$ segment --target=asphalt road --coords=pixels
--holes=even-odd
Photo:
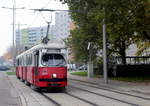
[[[8,78],[6,77],[4,72],[0,71],[0,106],[21,106],[20,103],[20,101],[19,96],[14,88],[11,83],[10,83]]]

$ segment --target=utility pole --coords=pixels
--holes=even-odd
[[[89,50],[89,55],[88,68],[88,78],[93,77],[93,65],[92,56],[92,52],[91,48],[92,42],[88,42],[88,45],[87,50]]]
[[[13,52],[12,50],[13,60],[12,58],[13,62],[13,63],[15,67],[15,44],[14,40],[15,36],[15,28],[16,14],[16,9],[24,9],[24,7],[20,8],[16,8],[16,0],[13,0],[13,8],[6,7],[2,7],[2,8],[14,10],[13,11],[12,15],[13,13],[13,21],[12,19],[13,23],[13,35],[12,44]]]
[[[16,0],[14,0],[13,7],[13,63],[15,67],[15,46],[14,42],[15,34],[15,20],[16,16],[15,18],[16,14]]]
[[[102,30],[103,34],[103,72],[104,80],[105,84],[108,84],[108,61],[107,57],[108,59],[107,54],[107,39],[106,26],[106,7],[105,0],[103,0],[104,5],[103,9],[104,13],[103,26],[103,30],[102,28],[103,32]]]
[[[107,40],[106,33],[106,29],[105,18],[103,21],[103,71],[104,75],[103,73],[104,77],[104,81],[107,85],[108,81],[108,67],[107,54]]]

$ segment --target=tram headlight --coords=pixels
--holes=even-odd
[[[52,74],[52,77],[55,78],[57,77],[57,74]]]
[[[48,71],[47,70],[43,70],[42,73],[42,75],[48,75]]]

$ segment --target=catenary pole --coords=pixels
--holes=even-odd
[[[15,40],[14,42],[15,38],[15,28],[16,14],[16,9],[26,9],[24,7],[20,8],[16,8],[16,0],[13,0],[13,7],[11,8],[3,6],[2,8],[7,9],[11,9],[12,11],[13,17],[12,22],[13,20],[12,25],[13,23],[12,27],[13,26],[12,30],[13,28],[12,39],[12,50],[13,48],[12,53],[12,59],[14,67],[15,65],[15,54],[16,56],[15,51]]]
[[[108,81],[108,77],[107,72],[108,74],[108,70],[107,63],[108,65],[107,56],[107,41],[106,37],[107,39],[106,35],[107,37],[106,32],[106,27],[105,18],[103,21],[103,69],[104,75],[103,73],[104,77],[104,81],[107,85]]]
[[[13,7],[13,39],[12,43],[13,49],[12,54],[13,52],[13,63],[15,67],[15,45],[14,41],[15,35],[15,19],[16,11],[15,13],[16,7],[16,0],[14,0]]]
[[[105,84],[108,84],[108,61],[107,57],[108,59],[107,54],[107,39],[106,26],[106,3],[105,2],[107,1],[103,0],[104,5],[103,9],[104,13],[103,26],[103,30],[102,28],[103,32],[102,30],[103,34],[103,75]]]

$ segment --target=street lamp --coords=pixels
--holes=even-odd
[[[103,69],[104,75],[103,73],[104,79],[104,81],[107,85],[108,81],[108,62],[107,59],[108,61],[107,56],[107,41],[106,37],[107,39],[106,35],[107,37],[106,33],[106,29],[105,18],[103,21]]]
[[[3,6],[2,8],[6,9],[10,9],[13,10],[13,37],[12,44],[13,48],[12,46],[13,50],[12,52],[14,67],[15,65],[15,45],[14,41],[15,35],[15,23],[16,19],[15,21],[16,15],[16,9],[26,9],[24,7],[20,8],[16,8],[16,0],[14,0],[13,3],[13,8],[11,8]]]
[[[103,71],[104,75],[103,73],[104,79],[105,84],[109,83],[108,82],[108,63],[107,50],[107,39],[106,26],[106,3],[105,2],[107,1],[103,0],[104,5],[102,6],[104,6],[103,9],[104,13],[103,26],[103,32],[102,30],[103,34]]]

